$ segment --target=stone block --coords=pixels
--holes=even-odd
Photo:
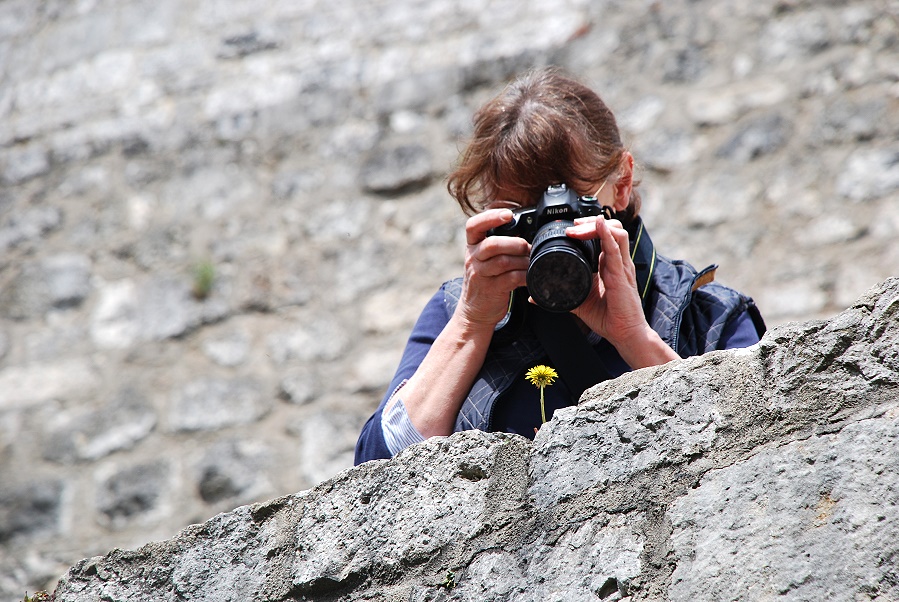
[[[316,399],[323,389],[315,370],[298,366],[289,368],[285,372],[285,374],[280,383],[279,396],[283,399],[293,404],[304,405]]]
[[[29,208],[18,215],[11,216],[0,225],[0,250],[7,251],[25,243],[36,242],[40,240],[50,233],[58,229],[63,223],[63,214],[58,207],[50,205]]]
[[[347,348],[349,344],[347,334],[343,326],[335,320],[320,319],[314,322],[308,322],[287,331],[270,335],[267,342],[272,359],[277,363],[281,364],[291,361],[333,360],[340,356]]]
[[[248,378],[225,379],[207,378],[200,378],[189,383],[171,393],[168,411],[168,428],[172,431],[212,431],[234,426],[252,424],[268,413],[273,405],[273,398],[265,394],[259,382]]]
[[[664,173],[673,172],[685,167],[697,158],[697,142],[688,132],[681,130],[669,131],[657,129],[640,136],[636,146],[643,162],[651,169]]]
[[[762,54],[767,61],[777,62],[787,60],[795,61],[807,58],[821,51],[829,45],[832,38],[828,21],[825,12],[818,10],[800,10],[779,19],[769,21],[761,33],[758,43]]]
[[[772,153],[784,146],[790,140],[793,124],[784,116],[777,114],[769,114],[750,119],[727,141],[719,147],[716,152],[717,156],[729,159],[739,163],[744,163]]]
[[[29,26],[31,26],[36,18],[38,11],[38,6],[27,0],[10,0],[0,5],[0,39],[11,39],[28,31]]]
[[[208,504],[216,504],[227,501],[231,503],[250,500],[255,496],[271,491],[271,485],[266,475],[271,466],[272,450],[262,443],[248,440],[227,439],[219,442],[210,447],[203,456],[196,469],[196,489],[201,499]]]
[[[240,331],[234,331],[215,338],[211,338],[205,341],[203,345],[203,349],[206,356],[219,365],[229,367],[239,366],[245,362],[249,356],[250,348],[250,340],[246,332]]]
[[[17,541],[27,538],[32,540],[59,533],[61,528],[60,524],[63,507],[64,483],[60,480],[41,478],[35,478],[30,483],[14,485],[7,483],[0,494],[0,542],[5,544],[11,541]]]
[[[899,557],[899,525],[888,517],[899,505],[899,477],[893,468],[899,460],[899,406],[894,406],[884,416],[851,425],[836,434],[818,436],[765,450],[733,466],[707,473],[697,488],[677,500],[671,509],[673,551],[678,559],[670,591],[672,601],[729,598],[735,591],[747,599],[762,599],[780,596],[796,600],[818,600],[844,597],[847,590],[875,593],[886,600],[899,594],[899,583],[890,577],[894,558]]]
[[[363,189],[369,192],[387,195],[396,195],[424,187],[433,175],[433,169],[429,152],[425,147],[415,144],[402,144],[400,145],[375,147],[371,156],[362,166],[360,174]]]
[[[80,408],[58,413],[51,418],[45,428],[43,455],[45,459],[66,464],[95,461],[118,451],[130,449],[149,436],[158,422],[155,410],[138,389],[126,388],[118,393],[108,404],[95,408]]]
[[[46,149],[36,145],[30,145],[4,152],[3,159],[0,163],[0,173],[4,182],[8,185],[15,185],[48,173],[51,167],[49,158]]]
[[[157,460],[137,464],[118,469],[108,476],[98,476],[98,482],[96,486],[96,500],[99,523],[107,528],[117,529],[136,524],[148,524],[159,515],[161,507],[170,491],[171,467],[167,460]]]
[[[884,100],[880,99],[867,100],[859,102],[839,97],[825,106],[820,117],[819,127],[814,128],[812,142],[831,143],[844,143],[853,144],[882,135],[889,135],[890,129],[886,127],[887,106]]]
[[[836,184],[837,193],[853,202],[869,202],[881,197],[895,193],[899,188],[899,147],[894,145],[883,148],[855,149],[845,162],[845,169],[839,174]]]
[[[100,375],[90,361],[82,358],[71,358],[49,363],[43,362],[21,366],[8,366],[0,371],[0,409],[32,407],[46,401],[57,399],[79,399],[96,391],[101,383]]]
[[[353,465],[354,448],[361,426],[367,417],[360,413],[334,410],[310,412],[295,420],[288,427],[288,431],[300,439],[298,470],[305,483],[316,484]]]

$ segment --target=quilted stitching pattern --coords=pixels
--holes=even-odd
[[[540,357],[543,353],[541,346],[531,331],[523,326],[517,340],[510,344],[490,351],[480,372],[457,418],[455,431],[476,429],[487,430],[494,403],[499,394],[506,390],[517,374],[526,366]],[[444,297],[449,317],[457,304],[461,294],[462,279],[458,278],[444,285]]]

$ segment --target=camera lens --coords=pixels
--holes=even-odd
[[[581,248],[581,242],[565,236],[565,229],[573,225],[572,221],[560,220],[545,225],[540,229],[534,239],[527,276],[528,292],[537,304],[549,311],[566,312],[578,307],[588,296],[593,283],[593,271]]]

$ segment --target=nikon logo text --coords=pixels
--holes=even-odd
[[[555,215],[565,213],[567,213],[569,209],[568,207],[550,207],[545,210],[546,215]]]

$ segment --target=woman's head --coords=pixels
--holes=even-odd
[[[543,69],[528,73],[510,84],[475,114],[473,135],[456,168],[448,177],[448,190],[467,214],[479,213],[495,200],[508,199],[527,205],[535,204],[550,184],[565,183],[580,194],[591,194],[608,179],[607,189],[616,181],[627,180],[626,198],[627,210],[618,212],[626,222],[639,212],[640,198],[632,186],[632,158],[622,143],[614,116],[597,94],[582,84],[554,69]]]

